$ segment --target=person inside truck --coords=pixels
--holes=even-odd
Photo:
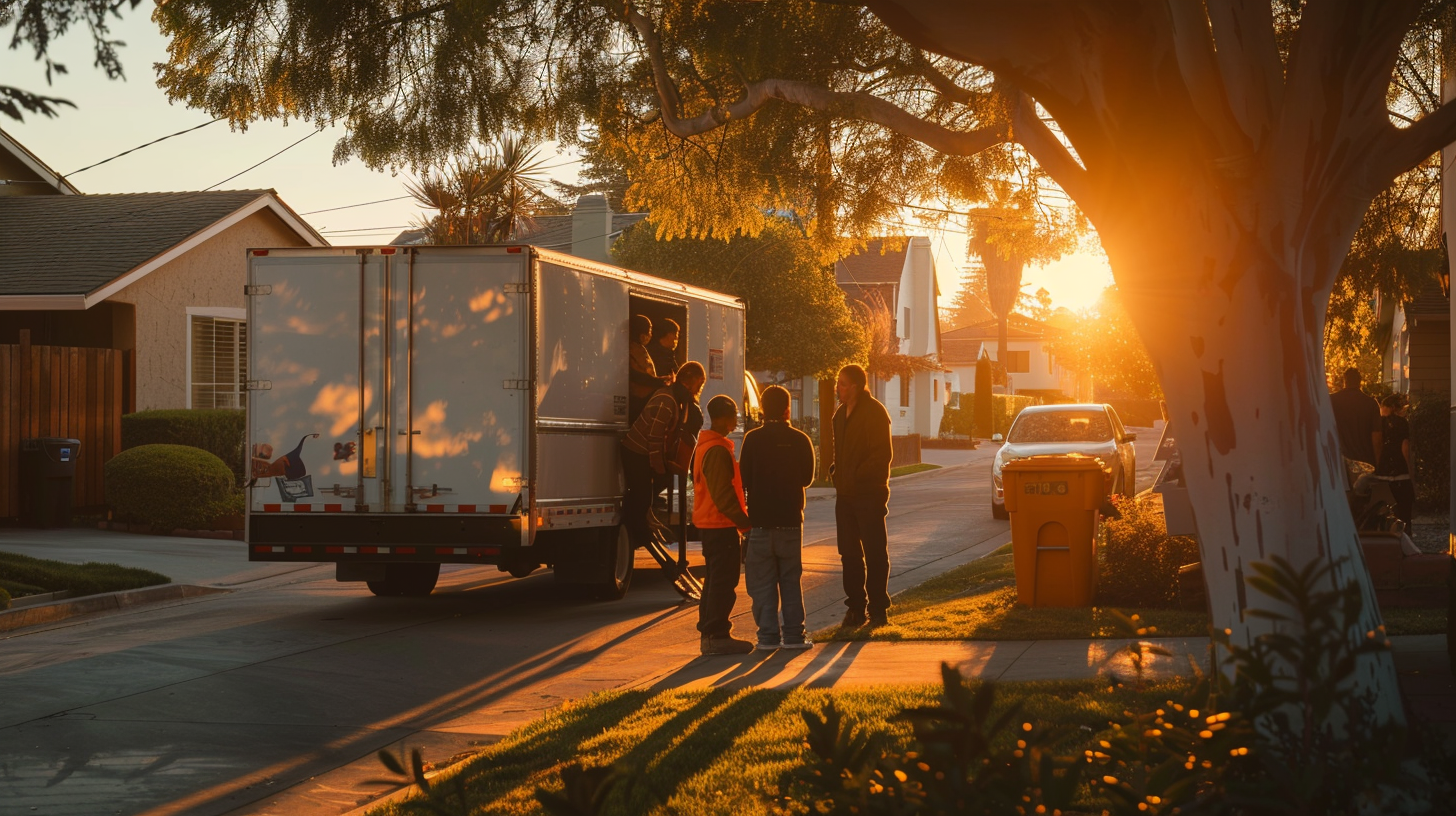
[[[669,318],[664,318],[659,321],[656,331],[656,338],[649,344],[648,348],[657,372],[674,372],[677,368],[677,351],[681,337],[681,327],[677,322]],[[687,415],[683,426],[684,432],[690,438],[687,443],[694,444],[698,434],[705,424],[703,413],[697,402],[693,401],[689,406]]]
[[[665,376],[660,377],[647,347],[653,331],[651,320],[645,315],[637,314],[630,317],[629,332],[631,339],[629,350],[629,383],[628,424],[634,423],[648,400],[657,389],[671,385],[673,377],[673,370],[668,370]]]
[[[673,384],[658,390],[649,400],[622,442],[621,457],[626,486],[623,508],[624,521],[636,547],[645,543],[651,533],[649,515],[654,495],[670,474],[686,472],[687,464],[683,451],[691,452],[692,446],[683,440],[681,433],[690,405],[695,407],[706,380],[706,374],[701,364],[689,361],[677,370]]]

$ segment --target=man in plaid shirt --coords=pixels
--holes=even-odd
[[[648,402],[623,440],[621,456],[626,485],[623,511],[624,521],[636,547],[646,542],[650,534],[648,518],[654,494],[654,477],[661,477],[673,472],[682,472],[680,468],[674,470],[674,463],[677,458],[677,433],[704,387],[706,375],[702,365],[696,362],[687,362],[677,371],[673,385],[658,390]]]

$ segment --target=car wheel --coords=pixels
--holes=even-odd
[[[1000,520],[1005,520],[1009,519],[1009,513],[1003,504],[997,504],[992,502],[991,507],[993,518]]]

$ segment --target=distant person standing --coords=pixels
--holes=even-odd
[[[1375,399],[1361,391],[1361,376],[1358,370],[1352,367],[1345,371],[1343,377],[1344,387],[1331,395],[1341,453],[1346,458],[1363,462],[1373,466],[1378,464],[1377,457],[1382,448],[1381,412]]]
[[[742,562],[741,534],[749,531],[750,521],[744,506],[744,490],[732,440],[727,438],[737,427],[737,405],[731,398],[720,395],[709,400],[707,411],[711,426],[701,432],[693,457],[693,479],[694,485],[693,522],[701,534],[706,573],[699,611],[700,650],[703,655],[740,654],[753,651],[754,643],[731,637],[731,614],[735,603]]]
[[[1409,423],[1405,416],[1407,406],[1400,394],[1391,394],[1380,402],[1382,449],[1373,477],[1388,484],[1395,501],[1395,514],[1403,523],[1408,534],[1412,525],[1414,501],[1413,473],[1414,469],[1412,456]]]
[[[868,623],[875,627],[887,626],[889,564],[886,519],[888,511],[890,461],[892,457],[891,422],[887,409],[868,392],[866,371],[858,365],[847,365],[837,374],[836,393],[841,403],[833,415],[835,458],[831,471],[836,492],[835,516],[847,610],[841,626],[856,629]]]
[[[745,580],[757,629],[758,649],[809,649],[813,642],[805,636],[805,612],[801,582],[805,489],[812,483],[815,471],[815,457],[810,437],[789,425],[790,399],[788,391],[779,386],[769,386],[761,395],[764,425],[745,435],[739,464],[752,524],[745,559]]]

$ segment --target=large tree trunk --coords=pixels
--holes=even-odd
[[[1287,267],[1314,258],[1338,264],[1345,246],[1289,247],[1281,254],[1255,250],[1235,229],[1207,230],[1223,221],[1213,206],[1179,224],[1142,217],[1120,222],[1134,227],[1105,229],[1102,234],[1128,306],[1161,379],[1177,437],[1198,528],[1214,626],[1229,630],[1234,643],[1246,644],[1273,627],[1269,621],[1245,614],[1250,607],[1272,609],[1276,602],[1246,589],[1250,563],[1280,556],[1299,567],[1319,560],[1335,564],[1328,581],[1335,586],[1358,585],[1365,602],[1356,637],[1379,626],[1381,619],[1346,496],[1343,461],[1339,451],[1320,344],[1329,288],[1302,287]],[[1365,658],[1356,681],[1360,691],[1374,690],[1380,717],[1403,718],[1393,663],[1388,653]]]

